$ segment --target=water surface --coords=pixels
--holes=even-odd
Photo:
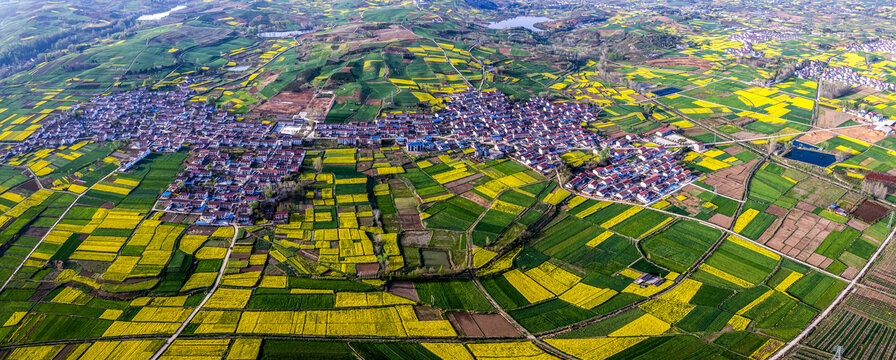
[[[555,19],[544,17],[520,16],[516,17],[497,22],[490,23],[487,27],[491,29],[503,29],[521,27],[537,32],[541,32],[542,30],[535,27],[534,24],[552,21]]]
[[[146,15],[143,15],[137,18],[138,21],[142,21],[159,20],[169,15],[173,12],[181,10],[186,8],[186,6],[181,5],[173,8],[166,12],[159,13]]]

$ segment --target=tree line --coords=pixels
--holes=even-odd
[[[38,63],[51,60],[63,54],[67,51],[82,51],[85,46],[77,44],[89,43],[98,38],[105,38],[110,37],[115,40],[127,38],[134,33],[135,19],[120,19],[102,26],[93,27],[88,29],[72,28],[61,29],[36,36],[26,41],[22,41],[9,44],[0,48],[0,77],[4,77]]]

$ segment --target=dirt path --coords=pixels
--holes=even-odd
[[[474,284],[503,318],[527,338],[542,350],[559,358],[564,359],[573,359],[575,358],[560,351],[549,345],[534,335],[518,323],[503,309],[485,289],[478,278],[474,277],[473,282]]]

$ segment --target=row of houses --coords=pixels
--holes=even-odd
[[[377,145],[383,139],[398,139],[431,137],[439,134],[436,125],[438,120],[434,114],[416,113],[389,113],[372,122],[366,121],[350,121],[344,124],[332,124],[322,123],[316,124],[312,136],[319,138],[335,138],[340,145]]]

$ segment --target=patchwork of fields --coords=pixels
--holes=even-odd
[[[590,359],[833,359],[896,359],[896,252],[892,245],[896,179],[896,92],[895,44],[882,35],[892,31],[893,7],[833,2],[819,16],[811,6],[768,3],[663,5],[531,2],[373,0],[228,2],[191,1],[157,21],[134,20],[140,15],[167,10],[167,2],[102,2],[25,2],[0,5],[8,14],[0,27],[0,219],[0,359]],[[551,17],[532,28],[493,29],[482,25],[509,19],[508,13]],[[140,105],[105,102],[145,92]],[[197,106],[208,112],[196,124],[227,125],[190,128]],[[121,136],[127,127],[167,136]],[[114,109],[118,115],[100,121],[94,116]]]

